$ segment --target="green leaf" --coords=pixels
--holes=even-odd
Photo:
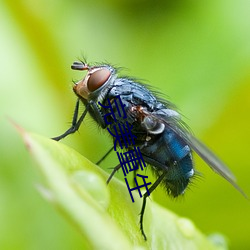
[[[201,233],[189,219],[182,218],[154,203],[153,199],[148,199],[146,209],[144,220],[144,227],[148,240],[144,241],[139,228],[139,214],[141,207],[142,199],[134,193],[135,203],[132,202],[126,186],[123,182],[113,178],[110,184],[106,185],[108,174],[85,158],[74,150],[56,141],[23,131],[19,128],[25,143],[30,153],[35,160],[44,177],[45,187],[39,184],[39,190],[47,200],[53,204],[81,233],[84,239],[85,245],[83,249],[164,249],[226,249],[226,245],[216,245],[209,241],[206,236]]]

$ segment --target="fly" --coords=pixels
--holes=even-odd
[[[195,173],[194,164],[192,157],[192,151],[196,152],[211,168],[229,182],[240,192],[246,197],[244,193],[236,183],[236,179],[232,173],[220,159],[202,143],[190,133],[181,119],[180,114],[175,110],[175,106],[168,101],[158,98],[156,94],[149,90],[147,86],[128,77],[118,77],[116,69],[110,65],[107,64],[91,66],[84,62],[74,62],[71,67],[74,70],[78,70],[87,71],[86,76],[74,85],[73,90],[78,98],[76,104],[71,127],[63,134],[52,139],[58,141],[78,130],[87,113],[91,115],[95,122],[100,125],[103,129],[107,128],[111,129],[115,122],[111,115],[109,118],[109,124],[106,124],[103,117],[107,112],[103,107],[109,103],[109,99],[114,107],[114,100],[118,95],[124,105],[127,116],[125,120],[118,120],[122,124],[128,123],[132,129],[132,133],[136,136],[135,143],[139,148],[144,160],[151,168],[157,177],[156,181],[152,185],[149,189],[149,193],[152,193],[159,184],[163,184],[168,194],[173,197],[176,197],[183,194]],[[146,192],[143,196],[142,206],[140,216],[140,229],[145,240],[146,236],[143,227],[143,219],[148,193]],[[85,108],[84,112],[78,118],[80,102],[84,104]],[[122,166],[120,164],[115,167],[108,180],[107,183],[111,180],[116,171]],[[111,148],[108,152],[99,162],[105,158],[112,150]]]

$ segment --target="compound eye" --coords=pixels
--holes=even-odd
[[[103,69],[98,70],[94,72],[91,74],[90,75],[88,80],[87,85],[89,91],[92,92],[96,90],[102,86],[108,79],[110,76],[111,72],[107,69],[103,68]]]

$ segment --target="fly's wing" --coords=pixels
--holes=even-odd
[[[161,110],[160,113],[155,112],[152,116],[167,127],[168,127],[172,130],[183,140],[211,167],[214,171],[220,175],[235,187],[241,194],[247,198],[248,198],[244,192],[242,190],[236,183],[236,179],[234,175],[222,161],[209,149],[201,142],[191,134],[188,130],[183,124],[178,116],[173,115],[169,115],[169,111],[166,111],[164,115],[163,114]]]
[[[190,134],[186,134],[185,136],[183,135],[181,136],[194,151],[210,166],[213,170],[224,178],[236,188],[241,194],[247,198],[248,198],[241,188],[237,185],[235,176],[233,174],[225,164],[209,149],[201,142],[196,138]]]

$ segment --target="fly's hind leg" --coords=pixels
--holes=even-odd
[[[143,201],[141,210],[140,215],[140,230],[142,234],[145,241],[147,240],[147,239],[146,235],[144,231],[143,222],[144,214],[146,206],[146,200],[149,195],[153,192],[162,181],[165,176],[167,172],[165,172],[167,171],[163,172],[163,174],[158,177],[158,178],[148,190],[149,192],[149,194],[148,193],[148,192],[144,193],[143,197]]]

